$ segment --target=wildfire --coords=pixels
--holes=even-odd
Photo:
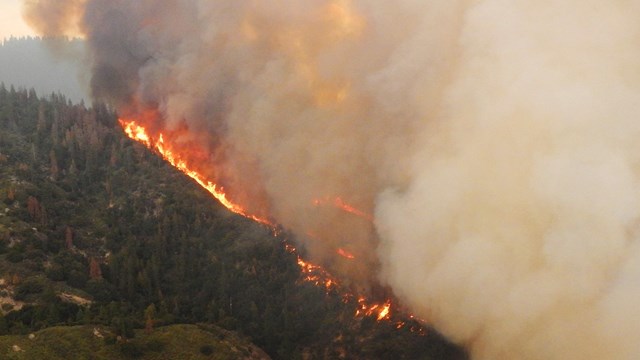
[[[358,308],[356,311],[356,316],[375,316],[378,321],[386,320],[390,320],[391,316],[391,301],[389,300],[382,304],[368,304],[364,297],[360,297],[358,300]]]
[[[312,202],[316,206],[320,206],[330,204],[335,207],[345,212],[349,213],[367,220],[373,223],[374,219],[373,216],[349,204],[339,197],[336,197],[332,199],[328,198],[316,199]]]
[[[120,119],[120,123],[127,136],[151,149],[156,151],[173,166],[194,180],[229,210],[233,212],[275,229],[275,225],[267,219],[250,214],[241,206],[232,202],[224,191],[223,187],[217,185],[195,170],[186,161],[171,145],[165,141],[165,136],[161,133],[155,138],[149,135],[149,132],[135,121]],[[297,256],[297,263],[304,275],[303,280],[323,287],[328,292],[336,290],[340,287],[340,282],[322,267],[304,260],[298,253],[297,249],[289,244],[285,244],[285,250]],[[378,321],[391,320],[392,304],[390,299],[382,303],[369,303],[366,298],[359,296],[355,317],[375,317]],[[372,216],[354,207],[338,197],[332,200],[315,200],[314,204],[318,206],[329,203],[344,211],[372,221]],[[340,248],[335,251],[341,256],[349,260],[355,260],[355,256],[344,249]],[[345,292],[343,296],[346,302],[350,302],[354,297],[351,293]]]
[[[128,123],[122,120],[119,120],[126,134],[131,138],[146,145],[147,147],[151,147],[151,142],[149,137],[146,131],[143,127],[139,126],[133,121]]]
[[[337,254],[347,259],[351,260],[355,259],[355,256],[352,254],[341,248],[340,248],[336,251],[337,253]]]
[[[324,287],[327,292],[331,291],[337,287],[339,283],[336,279],[321,266],[305,261],[298,253],[297,249],[293,246],[291,244],[285,243],[285,247],[286,251],[296,256],[297,262],[298,265],[304,275],[303,280],[314,284],[315,285]]]
[[[244,208],[228,199],[223,187],[220,186],[206,179],[198,172],[190,168],[186,161],[182,159],[180,155],[175,152],[170,145],[165,143],[163,133],[159,134],[157,140],[151,138],[145,128],[139,125],[134,121],[129,121],[121,119],[119,121],[127,135],[132,139],[144,144],[146,147],[157,150],[160,155],[173,166],[194,180],[211,194],[215,198],[228,209],[233,212],[263,224],[273,226],[273,224],[268,220],[248,213]]]
[[[325,288],[327,292],[340,288],[340,283],[329,273],[323,267],[308,262],[302,259],[297,252],[296,248],[289,244],[285,244],[285,247],[288,252],[297,256],[297,262],[302,271],[305,275],[304,280]],[[358,298],[358,305],[355,313],[355,317],[375,317],[377,321],[391,320],[391,315],[392,303],[390,299],[383,303],[369,303],[367,299],[362,296]],[[345,304],[352,301],[353,295],[347,292],[343,297]],[[355,259],[355,257],[345,251],[344,254],[350,259]]]

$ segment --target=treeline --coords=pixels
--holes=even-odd
[[[118,126],[116,115],[103,105],[74,105],[58,94],[42,100],[32,91],[8,89],[3,85],[0,89],[0,197],[6,207],[0,221],[0,271],[6,283],[5,295],[28,304],[19,311],[9,311],[0,318],[0,333],[22,333],[59,324],[101,324],[110,326],[122,337],[132,337],[134,329],[177,323],[212,323],[244,334],[275,358],[296,359],[306,354],[318,358],[364,358],[446,359],[459,353],[437,335],[419,336],[406,329],[396,330],[391,323],[376,323],[374,319],[354,319],[354,304],[344,304],[338,294],[325,294],[322,289],[301,281],[295,256],[285,251],[282,237],[276,238],[266,229],[246,219],[229,213],[203,190],[152,153],[124,136]],[[90,306],[73,297],[92,300]]]
[[[0,82],[22,87],[33,88],[40,94],[49,94],[53,92],[61,92],[75,102],[88,99],[89,86],[85,78],[80,76],[84,71],[86,64],[84,50],[84,40],[78,39],[70,39],[63,37],[10,37],[0,41]]]

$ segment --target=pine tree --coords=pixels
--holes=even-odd
[[[96,280],[102,279],[102,273],[101,269],[100,264],[96,258],[91,256],[89,270],[89,274],[91,279]]]
[[[69,226],[67,226],[65,232],[65,240],[66,248],[70,250],[73,249],[74,246],[73,241],[73,229]]]
[[[154,304],[150,304],[145,310],[144,312],[145,320],[145,330],[147,334],[150,334],[153,330],[153,328],[155,320],[156,312],[156,308]]]

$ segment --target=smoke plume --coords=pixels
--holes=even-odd
[[[82,15],[84,0],[67,0],[63,1],[47,0],[23,0],[23,18],[34,30],[44,35],[53,37],[70,36],[75,36],[81,33],[80,27],[81,23],[79,20]]]
[[[93,95],[118,107],[123,115],[139,117],[155,114],[146,125],[178,134],[176,142],[205,148],[207,170],[230,190],[236,199],[256,212],[265,212],[298,235],[315,259],[329,265],[365,288],[372,278],[390,287],[403,304],[455,341],[468,347],[474,359],[635,359],[640,357],[640,120],[640,1],[413,0],[279,0],[89,0],[85,1],[31,1],[28,13],[38,30],[55,30],[68,19],[68,9],[78,9],[91,54]],[[374,216],[374,226],[366,219],[316,204],[337,197]],[[335,248],[345,248],[357,256],[356,261],[336,259]]]

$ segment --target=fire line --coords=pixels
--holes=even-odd
[[[128,137],[159,153],[164,159],[177,169],[194,180],[230,211],[272,228],[276,230],[276,225],[267,219],[250,214],[243,208],[230,200],[222,187],[207,179],[197,171],[192,169],[180,154],[176,152],[170,144],[166,142],[163,134],[159,134],[157,139],[152,138],[145,128],[133,120],[118,119],[121,126]],[[297,263],[304,275],[303,280],[325,288],[327,292],[333,291],[339,287],[339,281],[319,265],[313,264],[302,259],[295,247],[289,244],[285,244],[286,250],[297,257]],[[358,304],[355,317],[374,317],[378,321],[390,321],[393,306],[391,300],[387,300],[383,303],[369,303],[365,297],[360,296],[357,300]],[[346,212],[356,215],[371,221],[373,220],[371,216],[353,207],[338,197],[333,200],[315,200],[314,204],[318,206],[326,203],[330,203]],[[355,256],[340,247],[336,252],[345,259],[354,260]],[[348,293],[343,295],[344,301],[349,302],[353,295]],[[404,326],[404,322],[399,322],[396,327],[400,328]]]

